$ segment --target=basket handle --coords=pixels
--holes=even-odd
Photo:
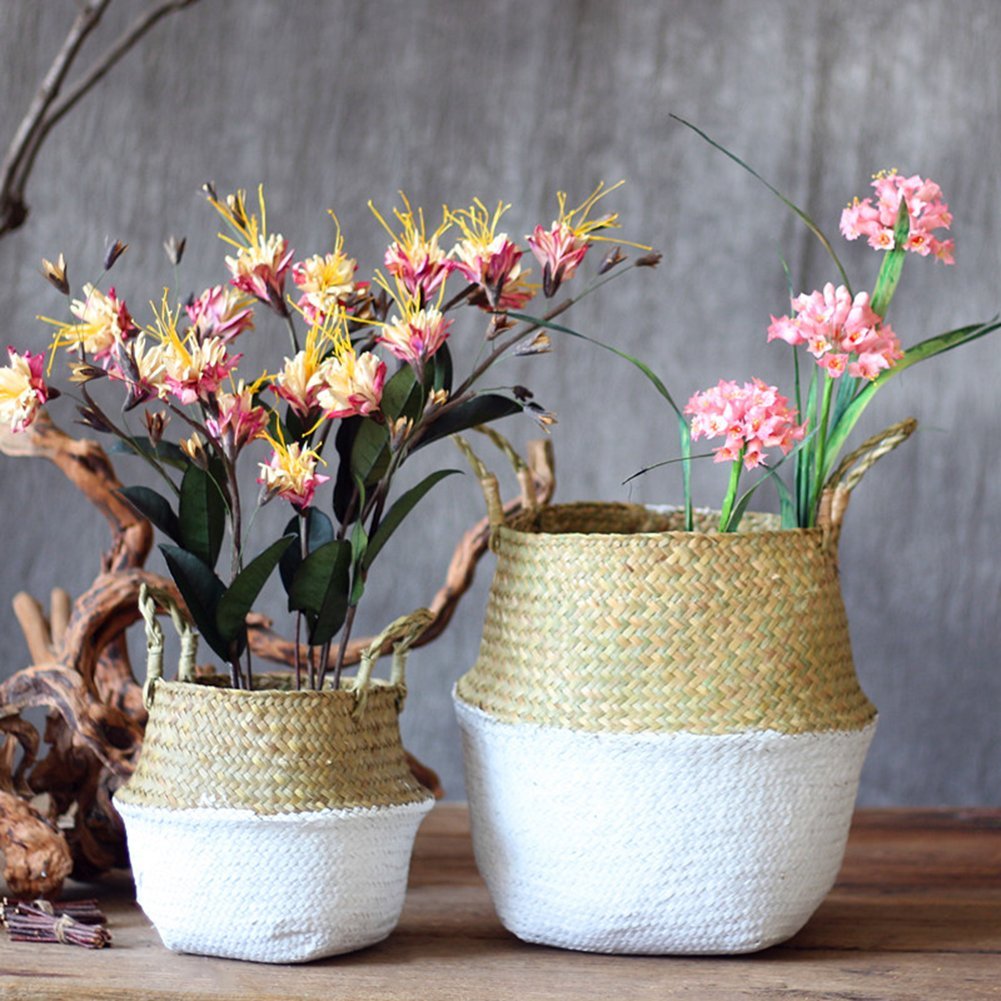
[[[163,676],[164,633],[157,617],[157,604],[167,611],[180,638],[181,646],[178,669],[178,680],[188,682],[194,681],[198,635],[182,612],[178,604],[168,592],[150,587],[142,582],[139,593],[138,607],[144,621],[147,645],[146,678],[143,687],[143,698],[147,711],[152,707],[155,685]]]
[[[866,439],[859,447],[844,457],[829,478],[823,492],[818,517],[818,523],[835,543],[847,508],[851,493],[868,470],[882,457],[892,451],[910,437],[918,426],[917,419],[908,418]]]
[[[486,425],[479,425],[473,428],[488,438],[505,456],[512,465],[521,488],[520,504],[522,510],[535,510],[541,506],[536,484],[536,477],[540,480],[547,496],[552,494],[553,468],[551,445],[545,440],[528,442],[528,462],[524,459],[507,439],[494,429]],[[490,549],[495,550],[497,530],[505,524],[505,511],[498,480],[476,453],[467,440],[455,433],[453,439],[466,458],[478,478],[485,499],[490,530]]]
[[[374,665],[387,643],[392,643],[392,657],[390,683],[400,689],[396,710],[401,711],[406,694],[405,667],[409,650],[435,618],[434,614],[426,608],[421,608],[392,622],[374,638],[369,646],[361,655],[359,667],[354,680],[354,691],[356,698],[356,714],[364,711],[367,695],[372,686],[371,676]]]

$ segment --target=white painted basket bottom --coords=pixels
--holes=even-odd
[[[597,734],[500,721],[454,697],[463,743],[475,856],[503,925],[523,940],[585,951],[658,954],[738,953],[758,950],[788,938],[804,925],[833,885],[842,860],[862,763],[875,728],[875,721],[862,731],[787,735],[771,731],[721,735],[671,734]]]
[[[325,810],[316,813],[262,816],[240,809],[197,809],[175,810],[115,802],[124,820],[139,903],[170,950],[273,963],[302,962],[362,948],[386,938],[397,924],[403,904],[413,841],[419,824],[434,804],[432,799],[399,806]]]

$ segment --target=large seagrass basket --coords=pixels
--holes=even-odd
[[[373,642],[351,687],[335,691],[239,691],[159,678],[162,637],[148,596],[144,596],[151,651],[147,698],[150,714],[140,761],[132,778],[114,797],[124,821],[139,904],[152,921],[165,945],[172,950],[267,962],[300,962],[361,948],[385,938],[395,926],[402,909],[413,839],[434,798],[412,777],[399,739],[398,718],[405,695],[403,664],[409,644],[427,624],[430,613],[417,613],[397,621]],[[370,679],[371,664],[384,644],[396,638],[393,676],[389,683]],[[191,662],[190,637],[181,661]]]
[[[758,950],[789,937],[805,923],[829,890],[840,868],[862,763],[874,731],[876,712],[856,680],[837,566],[838,533],[850,491],[871,463],[910,434],[910,423],[871,440],[845,461],[826,497],[820,528],[781,531],[774,515],[746,515],[740,533],[716,534],[709,512],[687,533],[680,514],[623,504],[572,504],[531,510],[495,528],[497,561],[477,664],[456,684],[454,699],[461,728],[476,859],[504,926],[525,940],[587,951],[638,953],[732,953]]]

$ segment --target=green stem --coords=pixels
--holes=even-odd
[[[732,463],[728,487],[722,506],[718,529],[721,533],[727,531],[737,496],[743,458],[746,448],[742,448],[737,459]]]
[[[826,374],[817,431],[817,440],[815,450],[815,458],[813,492],[811,499],[809,517],[811,526],[815,523],[816,515],[823,486],[827,446],[828,428],[833,390],[835,380],[828,374]]]

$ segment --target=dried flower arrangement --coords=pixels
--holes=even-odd
[[[591,284],[538,318],[519,325],[507,314],[524,307],[541,289],[530,281],[522,259],[530,251],[543,267],[541,291],[549,299],[574,276],[592,245],[618,225],[617,214],[595,214],[595,207],[612,189],[600,184],[581,206],[569,210],[563,193],[552,226],[537,225],[521,247],[499,228],[508,204],[490,210],[479,199],[463,211],[446,209],[433,232],[405,197],[391,224],[371,206],[392,239],[373,281],[356,281],[357,262],[347,254],[336,216],[332,250],[297,260],[285,237],[269,229],[262,191],[257,212],[249,208],[244,191],[222,198],[207,184],[207,198],[227,226],[229,285],[214,285],[180,305],[166,290],[149,323],[141,328],[116,290],[89,283],[70,305],[71,321],[46,320],[55,327],[49,366],[60,349],[72,355],[71,379],[81,421],[145,460],[167,487],[166,494],[146,486],[125,487],[122,495],[171,540],[159,547],[200,634],[227,667],[234,688],[253,687],[246,617],[271,573],[278,569],[295,620],[295,687],[339,687],[353,622],[374,561],[406,516],[452,469],[438,469],[393,500],[394,477],[413,452],[446,436],[526,410],[544,426],[553,419],[522,386],[482,392],[480,379],[502,356],[548,351],[545,323],[625,269],[620,243],[612,247]],[[58,394],[48,384],[44,356],[10,349],[8,364],[0,369],[0,420],[16,433],[29,427],[41,407]],[[281,537],[250,555],[251,513],[238,483],[238,461],[263,442],[270,454],[258,462],[258,506],[278,497],[291,505],[292,515]],[[237,344],[265,311],[285,327],[291,350],[275,371],[248,382],[239,377]],[[459,306],[486,317],[481,353],[467,374],[454,376],[448,342]],[[125,392],[121,417],[113,418],[92,391],[97,380],[109,380]],[[63,256],[43,265],[44,274],[62,294],[71,294]],[[331,481],[333,520],[317,506],[317,488]],[[231,542],[225,581],[216,568],[227,533]],[[117,240],[107,247],[105,275],[126,247]],[[172,443],[164,433],[170,421],[183,426],[185,435]],[[128,415],[143,406],[144,433],[133,430]],[[176,240],[165,248],[176,264],[184,249]],[[646,253],[629,266],[652,266],[658,255]],[[337,455],[333,476],[322,472],[332,450]],[[459,234],[453,248],[442,247],[450,230]],[[309,656],[298,656],[300,638],[308,644]],[[290,278],[299,298],[286,292]]]

